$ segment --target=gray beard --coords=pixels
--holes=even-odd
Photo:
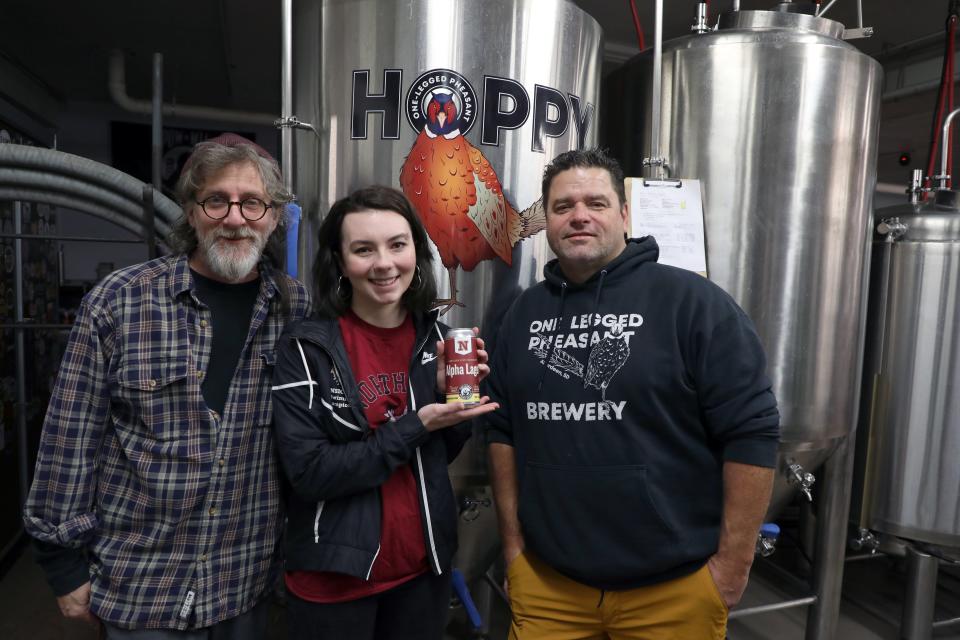
[[[267,237],[256,233],[248,229],[241,229],[235,232],[216,231],[198,238],[198,248],[201,252],[207,265],[213,273],[229,282],[238,282],[250,274],[256,267],[259,261],[266,243]],[[245,246],[232,247],[216,241],[221,238],[250,238],[253,242]]]

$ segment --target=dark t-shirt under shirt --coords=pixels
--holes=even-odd
[[[369,580],[332,572],[293,571],[286,574],[286,584],[292,593],[303,600],[322,603],[346,602],[388,590],[428,571],[425,542],[416,483],[411,467],[408,463],[400,467],[380,486],[382,516],[381,521],[380,550],[374,561]],[[339,319],[339,326],[352,370],[358,383],[366,418],[372,429],[376,429],[407,412],[408,375],[415,337],[414,327],[409,315],[400,327],[382,328],[368,324],[351,311]]]
[[[207,370],[201,386],[202,395],[208,408],[222,415],[227,399],[231,382],[248,333],[253,309],[261,284],[259,278],[250,282],[235,284],[222,283],[205,277],[191,269],[196,297],[210,309],[212,344]]]

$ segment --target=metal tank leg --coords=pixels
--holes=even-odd
[[[932,636],[939,560],[933,556],[923,553],[908,545],[906,551],[908,575],[899,638],[903,640],[929,640]]]
[[[480,638],[489,638],[490,634],[491,619],[493,611],[493,593],[489,584],[484,579],[475,580],[473,592],[476,605],[481,615],[482,625],[480,629],[476,631],[475,637]]]
[[[805,500],[799,500],[799,507],[798,520],[799,538],[798,543],[802,551],[797,561],[796,572],[809,582],[813,569],[811,561],[815,556],[815,544],[817,537],[817,525],[819,521],[812,502]]]
[[[850,440],[856,436],[852,433],[841,441],[834,453],[829,457],[823,467],[822,480],[823,491],[820,496],[820,511],[817,519],[815,549],[811,585],[818,598],[808,612],[805,640],[835,640],[838,625],[846,539],[854,456]]]

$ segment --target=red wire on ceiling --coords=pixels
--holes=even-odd
[[[929,151],[924,184],[925,189],[930,189],[933,185],[933,177],[938,169],[936,163],[938,147],[943,144],[947,144],[947,172],[952,174],[953,152],[952,135],[948,135],[947,140],[942,140],[942,126],[947,114],[954,109],[954,71],[955,41],[958,18],[954,2],[951,6],[946,23],[946,34],[944,56],[941,79],[937,100],[937,105],[931,130]],[[952,188],[952,180],[948,180],[946,188]],[[926,200],[926,191],[920,198]]]
[[[646,47],[643,32],[635,2],[635,0],[629,0],[631,10],[634,24],[637,35],[639,48],[642,52]]]

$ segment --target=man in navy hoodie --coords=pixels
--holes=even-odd
[[[488,379],[490,400],[501,404],[486,422],[491,473],[504,551],[513,619],[510,638],[589,638],[599,636],[653,640],[724,639],[729,608],[738,602],[746,586],[758,531],[770,499],[779,433],[779,413],[765,369],[765,354],[751,321],[727,293],[698,274],[656,263],[659,250],[654,238],[627,239],[628,214],[622,169],[601,150],[564,152],[546,168],[542,185],[549,245],[558,258],[545,266],[545,281],[527,290],[515,301],[502,322]]]

